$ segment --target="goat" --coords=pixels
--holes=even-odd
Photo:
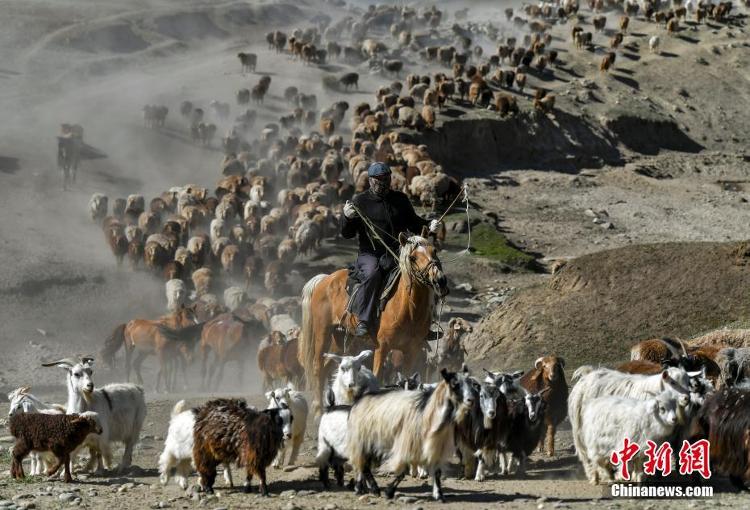
[[[678,358],[682,349],[684,351],[684,346],[681,341],[665,337],[660,337],[639,342],[630,349],[631,360],[635,360],[650,361],[656,363],[661,363],[666,360]]]
[[[611,455],[620,445],[624,436],[639,445],[649,440],[658,444],[669,438],[678,423],[677,414],[677,407],[687,405],[688,395],[676,395],[671,391],[664,391],[645,400],[620,396],[606,396],[592,399],[585,403],[581,422],[573,427],[574,437],[579,437],[580,445],[576,443],[576,451],[591,484],[598,484],[602,479],[613,482]],[[643,478],[643,462],[638,459],[633,462],[634,481],[641,482]]]
[[[362,362],[372,355],[372,351],[366,350],[355,356],[340,356],[335,354],[327,353],[323,354],[324,359],[329,359],[339,364],[334,374],[331,386],[335,396],[336,403],[340,405],[349,405],[353,404],[356,397],[360,394],[368,391],[372,392],[379,390],[379,383],[376,377],[368,368],[363,366]]]
[[[79,415],[48,414],[36,413],[24,413],[16,414],[9,419],[10,434],[16,439],[12,452],[11,476],[16,479],[24,478],[22,459],[32,451],[51,451],[57,459],[57,463],[47,470],[47,476],[55,475],[64,465],[64,480],[67,484],[73,481],[71,474],[71,454],[85,439],[90,434],[101,434],[102,430],[97,414],[89,411]]]
[[[106,217],[108,208],[108,198],[106,195],[99,193],[94,193],[91,198],[89,202],[89,210],[92,220],[96,222],[100,222]]]
[[[659,36],[655,35],[649,39],[649,49],[651,53],[654,53],[659,54],[660,52],[660,40]]]
[[[185,305],[187,297],[187,288],[184,282],[179,279],[170,279],[165,284],[165,289],[167,300],[167,308],[169,312],[174,313],[178,311],[180,307]]]
[[[246,468],[245,492],[250,492],[252,475],[257,475],[260,480],[260,495],[269,496],[266,480],[266,469],[276,456],[283,440],[290,438],[293,418],[288,408],[282,403],[279,408],[265,410],[260,412],[248,407],[244,400],[236,399],[217,399],[208,402],[195,410],[196,416],[194,436],[193,456],[196,468],[200,476],[201,487],[207,493],[212,494],[217,464],[237,461]]]
[[[118,467],[118,473],[124,473],[131,465],[133,449],[139,438],[141,429],[146,415],[146,407],[143,388],[137,385],[128,383],[112,383],[96,389],[92,380],[93,366],[93,357],[83,357],[77,360],[69,358],[41,364],[45,367],[57,366],[66,370],[67,398],[66,412],[70,414],[91,411],[98,414],[102,432],[87,437],[84,445],[88,447],[91,454],[87,469],[91,470],[95,461],[99,473],[105,466],[108,470],[112,463],[111,442],[123,442],[125,447],[122,459]]]
[[[57,404],[47,404],[28,392],[30,387],[21,387],[11,391],[8,395],[9,403],[9,418],[20,412],[27,413],[61,414],[65,414],[65,407]],[[54,460],[52,453],[31,451],[31,475],[42,475],[45,469],[51,466]]]
[[[482,370],[487,374],[484,381],[488,383],[493,384],[500,390],[507,399],[512,400],[523,398],[527,392],[520,384],[520,380],[524,373],[525,372],[521,370],[510,373],[497,372],[493,372],[486,369]]]
[[[541,395],[549,392],[551,388],[546,388],[538,393],[527,393],[522,400],[512,401],[509,405],[508,415],[509,429],[506,442],[500,450],[500,474],[510,473],[513,456],[518,459],[518,474],[524,476],[528,457],[544,437],[545,425],[546,403]]]
[[[723,386],[733,386],[743,381],[750,378],[750,348],[734,348],[730,347],[721,349],[716,355],[714,359],[720,370],[719,383]]]
[[[325,489],[329,489],[329,468],[333,468],[336,481],[338,486],[343,487],[344,465],[347,460],[347,443],[349,414],[352,406],[342,405],[336,405],[333,391],[329,388],[326,394],[326,400],[320,420],[318,430],[318,446],[315,462],[319,470],[319,478]]]
[[[745,485],[750,479],[750,446],[747,441],[748,430],[750,430],[750,415],[747,404],[750,398],[750,389],[743,385],[743,387],[726,387],[707,398],[703,407],[698,412],[694,423],[690,442],[706,438],[710,444],[710,463],[713,469],[728,477],[733,485],[739,489],[745,489]]]
[[[371,471],[373,458],[387,458],[385,469],[396,475],[386,489],[386,498],[394,498],[396,488],[411,466],[420,465],[427,469],[433,480],[432,496],[435,500],[444,501],[441,480],[442,469],[453,453],[454,439],[454,424],[460,422],[474,403],[474,392],[468,376],[442,370],[441,372],[442,380],[433,391],[388,391],[363,395],[352,407],[349,418],[349,436],[347,442],[347,455],[357,475],[355,490],[360,495],[364,490],[364,482],[368,483],[373,494],[380,494],[379,489]]]
[[[159,457],[158,466],[161,484],[166,485],[169,481],[172,471],[174,471],[179,485],[185,491],[188,487],[188,478],[192,472],[194,436],[195,414],[193,409],[186,409],[186,404],[184,400],[179,400],[172,409],[168,431],[165,440],[164,449]],[[228,463],[224,463],[224,477],[228,486],[233,486],[230,467]]]
[[[689,394],[690,378],[699,374],[687,373],[684,369],[673,367],[668,368],[656,375],[640,375],[626,374],[608,369],[595,369],[589,366],[578,367],[572,378],[578,381],[570,392],[568,402],[568,417],[574,431],[582,431],[583,412],[588,402],[595,398],[603,396],[617,396],[643,400],[653,394],[665,391],[670,391],[677,396]],[[579,434],[574,433],[573,437],[576,450],[583,448],[583,437]]]
[[[286,387],[280,388],[267,392],[265,395],[269,402],[268,408],[271,409],[285,405],[288,407],[294,419],[292,425],[291,440],[292,446],[287,465],[291,466],[295,464],[296,459],[303,441],[306,427],[309,409],[308,404],[301,392],[295,391],[294,386],[289,383]],[[277,456],[272,465],[277,468],[283,465],[288,443],[284,442],[280,448]]]
[[[543,445],[548,456],[554,456],[554,443],[556,428],[567,416],[568,395],[569,391],[564,372],[565,362],[563,358],[552,355],[538,358],[535,362],[534,369],[523,375],[519,383],[525,390],[531,393],[540,393],[549,387],[549,391],[542,393],[546,408],[544,416],[546,425],[546,445],[540,444],[540,449]]]

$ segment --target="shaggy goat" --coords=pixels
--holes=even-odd
[[[125,447],[122,459],[118,467],[118,472],[123,473],[130,467],[134,445],[138,442],[141,430],[146,414],[146,407],[143,388],[137,385],[128,383],[112,383],[96,389],[92,380],[93,366],[93,357],[84,357],[77,360],[68,358],[41,364],[46,367],[57,366],[65,369],[67,373],[66,381],[68,394],[66,409],[68,414],[80,413],[91,411],[98,414],[102,432],[88,436],[83,444],[89,448],[91,456],[87,467],[90,471],[96,461],[98,473],[104,468],[110,469],[112,463],[111,442],[123,442]]]
[[[379,390],[379,383],[376,377],[367,367],[363,366],[363,361],[372,355],[372,351],[366,350],[355,356],[341,356],[329,353],[324,353],[323,358],[332,360],[339,364],[334,374],[331,386],[335,396],[335,400],[338,405],[349,405],[353,404],[356,397],[364,392],[371,392]]]
[[[517,400],[510,403],[508,413],[509,429],[506,442],[500,450],[500,463],[499,470],[502,475],[510,472],[513,457],[518,458],[518,468],[517,472],[520,476],[525,474],[527,460],[529,456],[544,437],[545,428],[546,401],[541,397],[551,389],[546,388],[538,393],[527,393],[522,400]]]
[[[266,469],[274,460],[283,441],[290,438],[293,418],[288,408],[283,403],[279,408],[266,410],[259,412],[249,408],[244,400],[234,399],[215,399],[196,409],[196,420],[194,428],[193,456],[196,468],[200,476],[201,487],[207,493],[212,494],[217,464],[237,461],[246,468],[245,492],[250,492],[252,476],[257,475],[260,480],[260,495],[269,496],[266,480]]]
[[[677,411],[678,406],[686,407],[689,397],[685,395],[676,395],[671,391],[664,391],[645,400],[618,396],[606,396],[593,399],[585,403],[581,422],[573,428],[574,436],[579,438],[580,444],[576,444],[576,451],[591,484],[597,484],[602,480],[613,481],[611,457],[613,451],[620,447],[625,437],[637,444],[644,445],[648,439],[658,444],[668,439],[673,432],[678,422]],[[637,458],[633,463],[633,479],[639,483],[643,480],[643,462]]]
[[[195,413],[193,409],[185,409],[186,405],[184,400],[180,400],[175,405],[172,411],[164,448],[159,458],[158,465],[160,476],[160,482],[163,486],[168,483],[173,471],[180,487],[184,490],[188,488],[188,479],[192,471],[193,459]],[[228,463],[224,463],[224,476],[226,484],[233,487],[230,467]]]
[[[280,388],[267,392],[265,396],[269,401],[269,409],[280,407],[284,405],[288,407],[294,419],[292,424],[291,441],[291,450],[287,465],[291,466],[295,464],[296,459],[303,441],[306,427],[309,409],[308,404],[301,392],[295,391],[293,385],[289,384],[286,387]],[[277,456],[273,463],[273,467],[282,467],[287,449],[287,441],[280,448]]]
[[[30,387],[20,387],[8,394],[9,403],[9,418],[19,413],[65,414],[65,407],[57,404],[47,404],[28,392]],[[31,475],[42,475],[45,470],[54,463],[55,459],[52,453],[31,451]]]
[[[30,413],[22,413],[12,416],[9,421],[10,434],[17,439],[12,451],[11,476],[16,479],[24,478],[22,459],[32,451],[51,451],[57,458],[57,464],[47,470],[47,475],[51,476],[58,472],[60,468],[64,465],[64,481],[68,483],[73,482],[70,465],[72,453],[85,439],[90,434],[101,434],[102,428],[99,423],[96,413],[89,412],[79,415],[73,415]]]
[[[395,477],[386,490],[386,495],[390,500],[394,497],[397,486],[413,464],[423,466],[433,478],[433,499],[444,501],[441,483],[441,473],[453,452],[454,444],[454,425],[462,420],[465,414],[474,405],[474,393],[470,379],[464,374],[458,374],[441,370],[442,380],[434,390],[425,392],[395,390],[363,395],[352,407],[349,418],[348,457],[357,475],[355,489],[360,495],[364,490],[364,483],[368,482],[372,493],[379,494],[379,489],[372,473],[372,461],[377,458],[386,458],[385,470],[394,473]]]

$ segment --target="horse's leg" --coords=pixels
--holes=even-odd
[[[217,364],[219,364],[219,370],[214,384],[215,390],[219,388],[223,378],[224,370],[226,364],[226,360],[221,360],[217,359]]]
[[[373,359],[373,372],[376,377],[380,377],[387,352],[386,346],[381,344],[375,351]]]
[[[207,359],[208,353],[207,348],[201,346],[201,381],[202,389],[207,389],[209,381],[206,380],[207,372]]]
[[[148,353],[144,352],[139,352],[134,361],[133,362],[133,367],[136,374],[138,384],[143,386],[143,380],[141,372],[141,366],[143,362],[148,355]]]
[[[130,382],[131,363],[132,359],[132,354],[133,350],[125,344],[125,358],[126,378],[126,382]]]

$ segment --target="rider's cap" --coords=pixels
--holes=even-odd
[[[391,169],[387,164],[380,162],[375,162],[370,165],[368,169],[368,177],[378,177],[392,174],[391,173]]]

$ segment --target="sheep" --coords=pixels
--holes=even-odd
[[[333,392],[329,389],[327,393],[323,413],[320,418],[318,430],[318,442],[317,453],[314,464],[318,466],[319,472],[319,478],[325,489],[329,489],[329,467],[333,468],[336,480],[338,486],[343,487],[344,465],[347,460],[346,453],[347,443],[349,414],[352,406],[342,405],[336,405]]]
[[[89,210],[92,220],[96,222],[100,222],[106,217],[108,209],[108,197],[101,193],[94,193],[91,198],[89,202]]]
[[[209,268],[204,267],[194,271],[191,277],[194,287],[196,297],[200,297],[211,292],[213,280],[213,271]]]
[[[379,383],[376,377],[368,368],[363,366],[363,361],[368,358],[374,353],[370,350],[361,351],[357,356],[344,356],[328,353],[323,354],[324,359],[329,359],[334,361],[338,366],[333,376],[331,387],[334,393],[336,403],[340,405],[349,405],[353,404],[356,397],[365,392],[373,392],[379,390]]]
[[[12,391],[7,395],[9,400],[9,417],[21,412],[26,413],[65,414],[65,407],[57,404],[48,404],[43,402],[33,395],[29,393],[30,387],[21,387]],[[31,451],[31,475],[42,475],[47,467],[52,466],[55,460],[54,455],[48,452],[43,452]]]
[[[351,87],[358,89],[359,74],[355,72],[351,72],[345,74],[340,77],[338,81],[343,85],[345,90],[347,90]]]
[[[691,442],[702,439],[708,440],[710,445],[710,465],[714,471],[729,477],[732,484],[739,489],[745,489],[745,485],[750,479],[750,450],[747,440],[748,430],[750,430],[750,418],[747,403],[750,398],[750,389],[743,385],[743,387],[727,387],[709,397],[702,408],[698,411],[695,421]]]
[[[608,52],[602,59],[600,66],[600,72],[607,72],[612,66],[613,68],[616,58],[616,53],[612,52]]]
[[[631,360],[636,361],[636,360],[649,361],[656,363],[661,363],[667,360],[677,359],[684,350],[684,346],[681,341],[665,337],[660,338],[645,340],[638,343],[630,349]]]
[[[245,401],[240,399],[216,399],[206,403],[194,411],[196,415],[194,430],[193,458],[200,477],[200,484],[204,492],[212,495],[217,464],[237,461],[246,468],[245,492],[250,492],[252,475],[257,475],[260,480],[260,495],[269,496],[266,480],[266,468],[274,459],[283,441],[291,437],[293,417],[284,403],[278,408],[265,410],[260,412],[248,407]]]
[[[385,494],[388,499],[393,499],[398,484],[412,465],[422,465],[432,477],[433,487],[432,495],[435,500],[444,501],[441,483],[442,467],[446,465],[454,449],[454,424],[460,422],[474,403],[474,393],[470,378],[465,374],[457,374],[443,369],[441,373],[442,381],[430,392],[397,390],[363,395],[352,407],[349,417],[349,435],[347,439],[347,456],[357,476],[355,490],[357,494],[363,493],[365,481],[370,487],[372,494],[381,493],[372,474],[372,460],[379,458],[386,458],[385,469],[396,476],[386,489]]]
[[[232,312],[239,308],[246,303],[247,297],[244,289],[236,286],[225,288],[223,297],[224,299],[224,304],[227,309]]]
[[[146,415],[146,408],[143,387],[128,383],[112,383],[96,389],[92,380],[93,366],[93,357],[83,357],[77,360],[69,358],[41,364],[45,367],[57,366],[66,370],[67,374],[66,380],[68,397],[65,411],[69,414],[91,411],[98,413],[102,432],[87,438],[84,444],[88,447],[91,455],[87,468],[91,470],[95,461],[99,473],[104,467],[109,468],[112,462],[111,443],[122,442],[126,446],[118,469],[118,473],[125,473],[131,464],[133,449],[139,438],[141,429]]]
[[[676,395],[689,395],[690,379],[702,373],[688,373],[683,368],[670,367],[655,375],[642,375],[626,374],[608,369],[595,369],[589,366],[581,366],[574,372],[573,379],[578,381],[570,392],[568,400],[568,417],[574,431],[582,430],[581,422],[586,404],[593,399],[602,396],[619,396],[644,400],[651,394],[669,391]],[[584,448],[582,436],[574,433],[573,437],[576,450]]]
[[[47,470],[47,476],[55,475],[64,465],[64,481],[70,484],[73,480],[71,473],[71,453],[80,446],[89,434],[102,434],[102,429],[98,415],[93,412],[85,412],[81,414],[66,415],[62,414],[22,413],[12,416],[9,421],[10,434],[16,439],[12,452],[11,476],[16,479],[24,478],[22,459],[32,451],[51,451],[57,459],[57,464]]]
[[[192,471],[193,457],[195,414],[194,409],[186,409],[186,404],[184,400],[179,400],[172,409],[168,431],[165,440],[164,449],[159,458],[158,465],[160,484],[165,485],[169,482],[173,470],[180,487],[185,491],[188,487],[188,479]],[[224,463],[224,478],[227,485],[233,486],[230,467],[228,463]]]
[[[268,409],[272,409],[284,405],[288,407],[294,419],[292,424],[291,441],[291,450],[287,465],[292,466],[294,465],[304,438],[308,414],[308,404],[301,392],[295,391],[294,386],[289,382],[286,387],[275,389],[264,394],[269,401]],[[278,453],[272,465],[277,468],[281,467],[284,463],[288,443],[284,442],[280,448]]]
[[[649,39],[649,49],[651,53],[654,53],[659,54],[660,52],[660,40],[659,36],[655,35]]]
[[[179,279],[170,279],[165,284],[165,289],[167,301],[167,308],[169,312],[174,313],[176,312],[185,305],[187,297],[187,288],[184,282]]]
[[[549,457],[554,456],[554,442],[556,427],[567,417],[568,397],[569,392],[564,372],[565,362],[563,358],[552,355],[538,358],[534,364],[534,369],[524,374],[518,382],[526,391],[533,393],[540,393],[546,389],[550,390],[542,393],[545,404],[546,446],[540,440],[540,448],[544,446]]]
[[[677,425],[677,407],[686,405],[689,397],[685,395],[676,396],[672,391],[664,391],[645,400],[620,396],[605,396],[591,399],[585,403],[581,422],[573,428],[574,436],[580,437],[580,446],[576,444],[576,450],[590,483],[597,484],[601,481],[613,481],[612,471],[611,454],[619,448],[624,437],[639,445],[644,444],[649,440],[657,444],[668,439]],[[633,460],[632,480],[640,483],[644,479],[642,453]]]

